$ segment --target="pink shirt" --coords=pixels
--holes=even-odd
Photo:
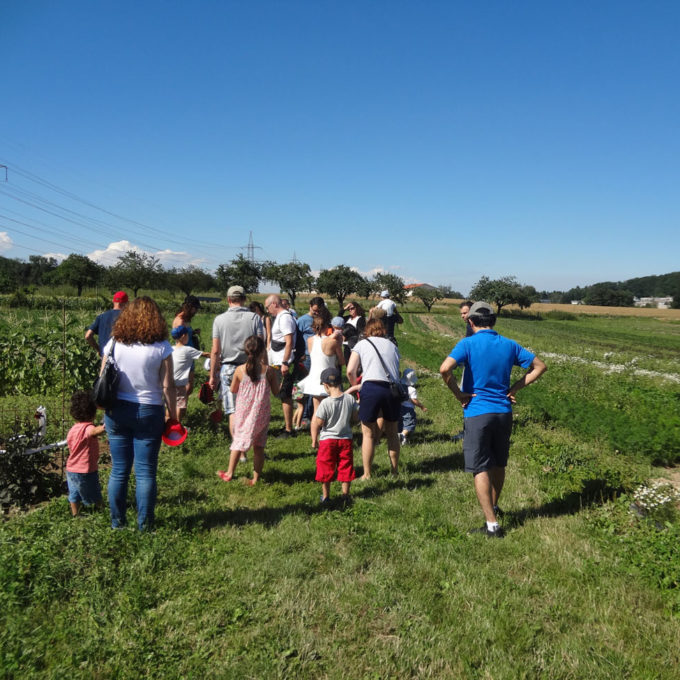
[[[88,473],[98,471],[99,447],[99,443],[96,436],[90,436],[95,427],[92,422],[78,422],[69,431],[67,435],[67,442],[69,449],[69,456],[66,465],[67,472],[84,473]]]

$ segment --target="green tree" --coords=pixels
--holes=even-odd
[[[470,292],[470,298],[476,301],[484,301],[495,304],[497,308],[497,314],[500,314],[501,309],[505,306],[510,304],[517,303],[520,296],[521,286],[515,277],[508,276],[493,280],[486,276],[482,276]]]
[[[620,288],[617,283],[605,282],[601,282],[593,285],[589,287],[584,298],[584,303],[589,305],[602,306],[633,306],[633,295],[630,291]]]
[[[30,255],[27,274],[27,283],[35,285],[40,285],[47,282],[49,275],[58,267],[58,263],[56,259],[52,257],[46,257],[38,255]]]
[[[443,286],[439,286],[439,290],[440,290],[444,298],[457,299],[465,299],[461,292],[458,291],[447,285]]]
[[[287,295],[290,299],[291,306],[294,307],[296,298],[298,293],[304,291],[310,291],[314,284],[314,279],[309,265],[305,263],[295,262],[280,264],[273,262],[266,262],[262,267],[263,279],[277,283],[281,292]]]
[[[262,267],[256,263],[252,262],[241,254],[240,254],[228,264],[220,264],[217,268],[215,276],[217,286],[221,292],[225,295],[230,286],[237,285],[242,286],[247,294],[258,292],[259,284],[263,277],[262,272]]]
[[[319,291],[327,294],[333,297],[338,301],[339,309],[339,314],[342,314],[344,305],[344,299],[353,293],[360,294],[359,289],[365,290],[365,278],[357,272],[344,265],[339,265],[331,269],[322,270],[317,278],[315,288]]]
[[[381,272],[375,275],[373,279],[373,290],[377,293],[383,290],[388,290],[391,299],[398,303],[403,304],[405,300],[404,282],[402,278],[394,274]]]
[[[420,300],[424,305],[429,313],[434,303],[444,297],[440,289],[428,286],[421,286],[413,289],[412,296]]]
[[[209,290],[214,287],[215,282],[212,276],[202,268],[194,265],[189,265],[180,269],[173,268],[166,272],[166,284],[168,288],[182,291],[186,296],[190,295],[194,291],[204,291]]]
[[[119,288],[126,287],[132,289],[135,298],[140,288],[152,288],[157,285],[164,271],[157,258],[146,253],[129,250],[118,258],[117,262],[109,271],[108,276],[110,284],[113,288]]]
[[[529,308],[533,303],[538,301],[539,297],[538,293],[534,287],[525,285],[519,287],[515,301],[516,304],[522,309]]]
[[[61,283],[75,286],[77,290],[77,296],[80,297],[85,286],[90,286],[96,284],[101,278],[104,271],[102,267],[90,259],[86,256],[77,254],[71,254],[45,278],[46,282]]]

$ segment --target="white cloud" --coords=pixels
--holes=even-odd
[[[11,249],[14,245],[12,240],[8,233],[3,231],[4,232],[0,232],[0,252],[4,252]]]
[[[181,267],[193,264],[199,266],[205,263],[205,259],[180,251],[173,251],[168,249],[152,253],[144,250],[126,240],[119,241],[110,243],[105,249],[96,250],[88,254],[88,257],[94,261],[106,266],[110,266],[115,265],[119,257],[130,251],[152,255],[157,258],[162,265],[167,268],[172,267]]]

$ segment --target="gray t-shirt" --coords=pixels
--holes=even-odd
[[[239,365],[245,363],[246,359],[244,348],[245,339],[253,335],[258,335],[264,339],[264,329],[259,316],[244,307],[230,307],[227,311],[217,316],[213,322],[212,337],[220,339],[221,357],[221,363],[231,363]]]
[[[320,440],[331,439],[351,439],[352,435],[351,420],[353,412],[358,411],[359,405],[355,398],[351,395],[347,394],[343,394],[338,397],[326,397],[320,404],[315,415],[324,422],[320,435]]]
[[[359,341],[352,350],[359,355],[362,369],[362,382],[369,381],[377,381],[390,382],[376,352],[377,350],[386,366],[392,381],[399,382],[400,378],[400,371],[399,367],[400,355],[396,345],[387,338],[379,337],[370,337],[371,343],[367,339]]]

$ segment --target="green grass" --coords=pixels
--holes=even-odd
[[[347,510],[320,511],[309,438],[269,442],[262,487],[220,482],[214,471],[227,465],[228,448],[222,432],[204,425],[207,408],[192,400],[188,442],[176,449],[163,448],[159,473],[158,527],[153,534],[110,530],[108,512],[90,512],[72,521],[65,496],[0,525],[0,676],[11,678],[209,678],[675,678],[680,660],[678,523],[663,530],[628,513],[628,490],[655,473],[643,457],[615,453],[607,439],[583,436],[557,418],[547,424],[532,399],[534,393],[554,393],[549,376],[519,395],[507,487],[502,498],[508,535],[502,542],[467,536],[468,529],[482,522],[469,475],[463,473],[461,445],[448,438],[461,427],[461,409],[434,373],[455,342],[456,322],[451,318],[451,338],[427,332],[423,315],[411,315],[398,333],[403,360],[419,369],[419,394],[427,406],[412,445],[402,451],[402,475],[392,480],[383,443],[376,453],[376,478],[369,486],[353,485],[355,504]],[[275,406],[273,428],[281,425],[280,407]],[[238,467],[239,478],[249,473],[250,463]]]

